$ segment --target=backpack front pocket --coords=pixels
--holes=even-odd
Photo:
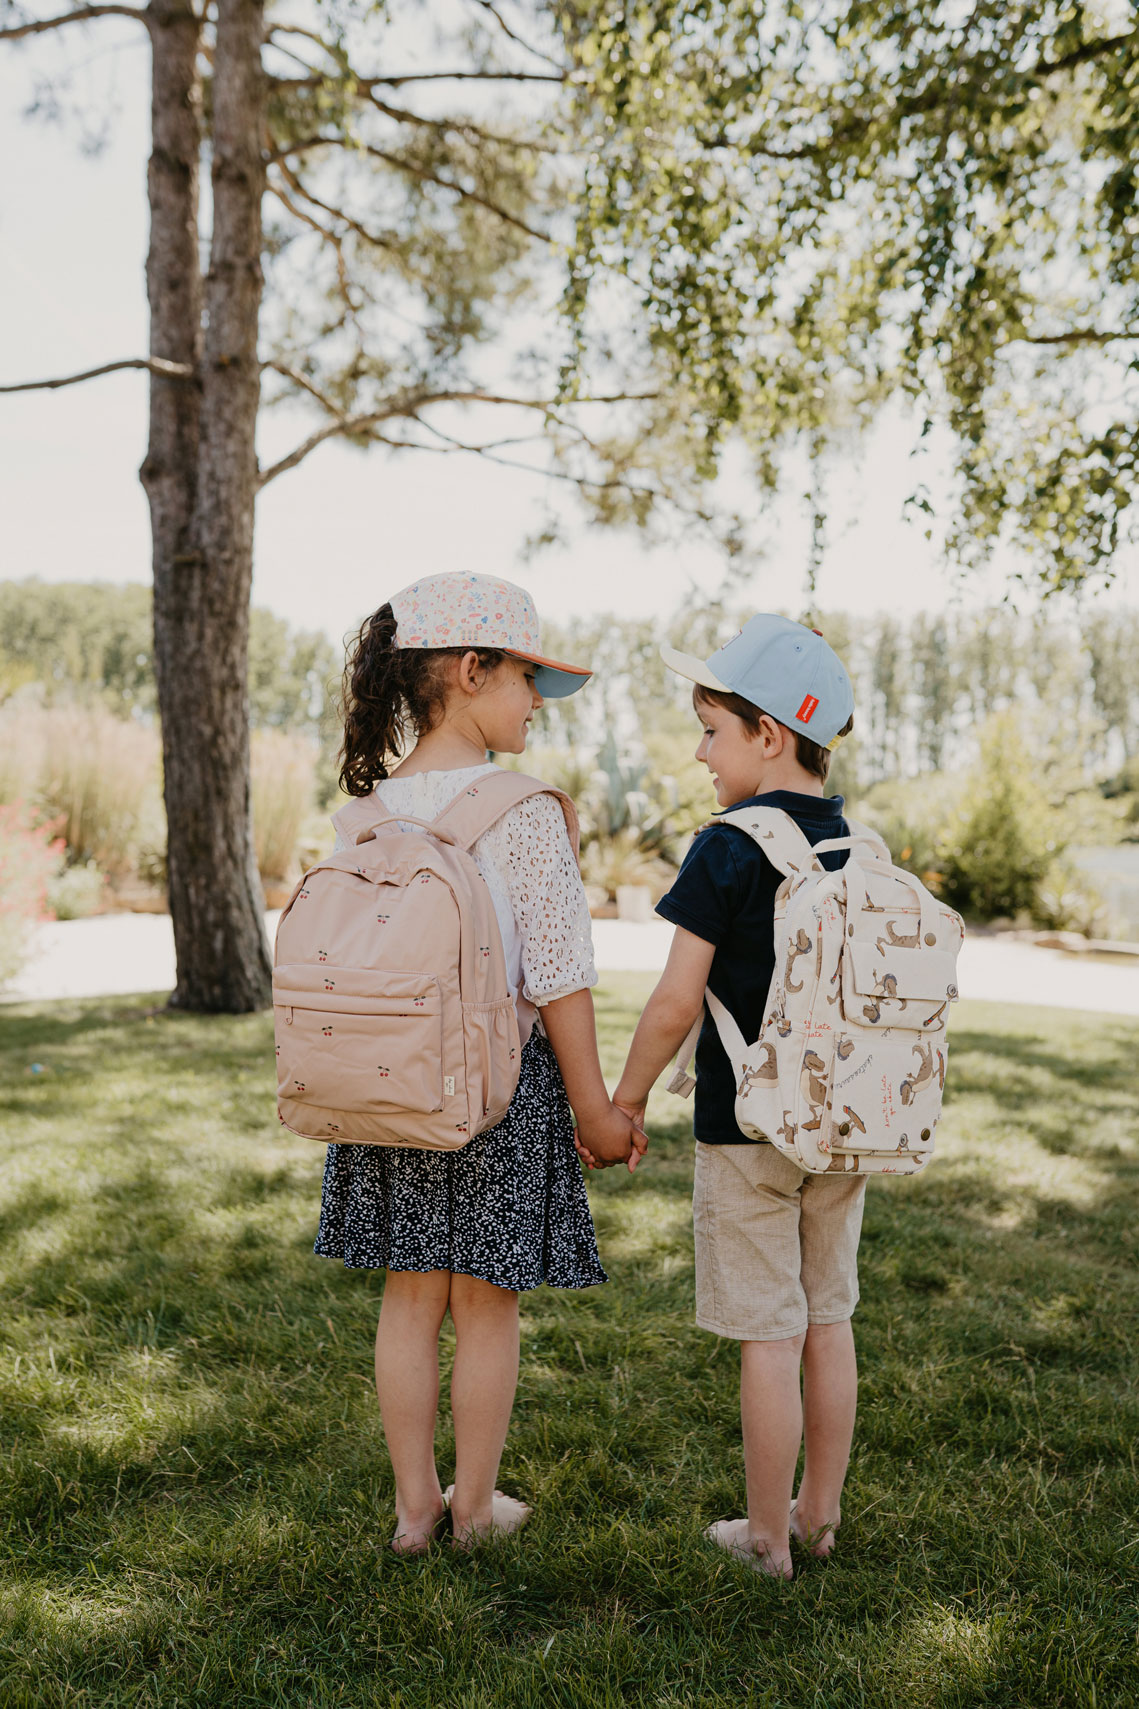
[[[372,976],[383,988],[364,992],[360,988],[366,981],[359,971],[329,967],[293,966],[279,969],[274,981],[279,1099],[314,1109],[381,1115],[400,1110],[418,1114],[441,1111],[444,1101],[442,1002],[438,982],[432,974],[388,972]]]
[[[910,1029],[892,1028],[883,1032],[856,1026],[837,1035],[828,1106],[825,1149],[835,1155],[889,1156],[907,1154],[920,1155],[932,1149],[945,1077],[945,1033],[923,1039]]]

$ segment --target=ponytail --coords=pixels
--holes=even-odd
[[[491,671],[506,657],[502,651],[482,648],[458,647],[443,649],[399,648],[396,643],[397,622],[391,604],[386,602],[364,622],[349,650],[343,680],[344,735],[340,753],[340,785],[349,796],[368,796],[375,783],[389,777],[388,763],[401,758],[410,734],[418,741],[440,720],[446,703],[446,660],[475,650],[481,667]]]

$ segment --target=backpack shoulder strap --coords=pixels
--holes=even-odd
[[[744,807],[719,816],[712,822],[733,824],[750,836],[777,870],[788,876],[807,870],[822,871],[822,867],[807,837],[791,816],[781,809],[756,807]]]
[[[532,776],[503,770],[497,770],[479,778],[458,793],[432,822],[432,827],[450,836],[459,847],[467,850],[512,807],[536,795],[548,794],[554,797],[562,809],[575,859],[579,855],[580,837],[578,816],[572,800],[562,791]]]
[[[340,809],[332,816],[332,822],[337,831],[350,848],[368,839],[365,833],[372,832],[390,822],[394,822],[394,817],[375,796],[357,797]]]

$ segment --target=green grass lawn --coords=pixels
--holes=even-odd
[[[391,1558],[392,1489],[370,1380],[371,1346],[382,1280],[312,1257],[323,1150],[279,1130],[273,1106],[271,1018],[172,1018],[129,1000],[0,1009],[2,1358],[0,1362],[0,1703],[7,1709],[105,1705],[460,1706],[729,1706],[1118,1709],[1139,1699],[1136,1635],[1136,1236],[1139,1022],[965,1003],[956,1011],[941,1157],[919,1181],[870,1183],[862,1253],[861,1408],[838,1554],[784,1587],[706,1549],[700,1528],[742,1508],[736,1349],[692,1326],[689,1106],[658,1094],[651,1159],[633,1178],[612,1170],[589,1183],[610,1286],[573,1296],[542,1290],[523,1299],[522,1375],[501,1481],[536,1504],[529,1530],[468,1560],[441,1550],[415,1564]],[[613,1069],[650,980],[612,976],[598,996],[609,1070]],[[437,1444],[445,1478],[453,1451],[446,1421]]]

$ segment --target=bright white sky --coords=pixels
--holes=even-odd
[[[355,451],[332,442],[267,488],[259,503],[253,599],[301,627],[322,627],[337,639],[397,588],[416,575],[457,568],[504,574],[530,588],[542,614],[561,622],[575,613],[672,611],[691,589],[712,594],[721,582],[721,562],[709,548],[688,543],[644,548],[636,535],[586,528],[565,500],[571,543],[524,563],[523,542],[539,526],[547,496],[541,479],[468,458]],[[0,157],[7,161],[0,207],[0,383],[65,374],[147,351],[144,286],[149,54],[140,28],[109,18],[86,32],[79,27],[16,50],[0,46]],[[146,375],[129,371],[55,392],[0,397],[0,462],[3,490],[0,577],[149,581],[148,517],[137,473],[146,441]],[[860,613],[976,606],[1002,594],[1013,563],[1007,556],[989,576],[963,586],[951,580],[920,531],[902,520],[902,503],[915,482],[913,424],[891,412],[864,451],[839,470],[829,496],[829,538],[819,582],[820,606]],[[803,500],[792,494],[775,505],[735,477],[732,502],[754,506],[771,550],[740,599],[793,610],[802,603],[809,533]],[[83,154],[77,129],[23,118],[38,77],[60,63],[92,60],[108,95],[109,143],[99,155]],[[305,434],[296,421],[271,423],[261,454],[278,455]],[[1139,599],[1139,574],[1132,560],[1107,596],[1113,603]]]

